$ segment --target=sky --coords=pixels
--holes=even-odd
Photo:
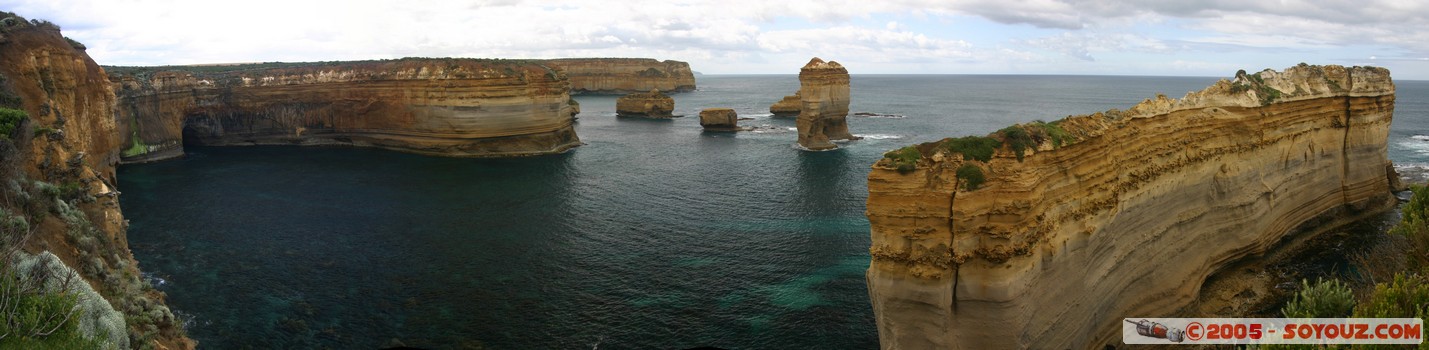
[[[1379,66],[1389,68],[1397,79],[1429,80],[1429,0],[1217,0],[1195,1],[1133,0],[915,0],[525,1],[521,0],[429,1],[184,0],[0,0],[0,8],[33,19],[46,19],[61,26],[65,35],[85,44],[91,57],[103,65],[156,65],[284,61],[318,61],[429,57],[532,58],[595,57],[644,57],[687,61],[695,71],[707,74],[793,74],[812,57],[839,61],[853,74],[1066,74],[1089,75],[1230,76],[1237,70],[1282,69],[1299,63]]]

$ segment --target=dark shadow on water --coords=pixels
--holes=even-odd
[[[798,169],[794,181],[798,182],[796,196],[797,204],[805,213],[815,216],[833,215],[846,205],[840,198],[845,195],[843,190],[849,186],[850,161],[851,157],[847,150],[837,149],[826,151],[798,151]]]
[[[120,176],[125,214],[145,224],[130,228],[130,246],[147,271],[166,279],[172,308],[194,316],[190,334],[208,347],[307,348],[373,348],[393,338],[413,346],[436,348],[504,339],[512,329],[539,329],[552,322],[553,307],[528,291],[545,289],[545,279],[565,273],[558,262],[578,248],[564,242],[580,223],[570,222],[574,154],[498,159],[440,158],[373,149],[275,146],[191,148],[191,157],[175,162],[122,167]],[[501,315],[530,315],[516,320]]]

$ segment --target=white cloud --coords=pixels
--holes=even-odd
[[[1082,32],[1064,32],[1058,35],[1027,40],[1020,43],[1037,48],[1060,53],[1084,61],[1096,61],[1092,53],[1105,52],[1114,52],[1167,53],[1172,51],[1172,46],[1161,40],[1132,34],[1116,33]]]
[[[1180,1],[1140,0],[901,0],[879,1],[853,0],[732,0],[710,1],[682,0],[604,2],[545,0],[511,0],[361,1],[255,0],[236,2],[160,0],[0,0],[0,7],[28,17],[49,19],[65,27],[65,34],[86,43],[93,58],[104,64],[132,65],[251,61],[345,60],[413,56],[542,57],[616,56],[682,59],[715,72],[790,72],[813,55],[836,59],[858,72],[860,65],[917,73],[934,64],[961,67],[1049,67],[1049,62],[1101,62],[1105,56],[1127,52],[1168,56],[1163,67],[1184,53],[1219,54],[1282,52],[1317,53],[1361,46],[1383,47],[1382,57],[1405,57],[1397,64],[1419,64],[1429,53],[1429,2],[1384,0]],[[951,33],[926,23],[982,21],[1018,31],[1024,36],[987,41],[994,33],[967,32]]]

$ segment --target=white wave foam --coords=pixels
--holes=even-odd
[[[840,148],[833,148],[822,150],[815,150],[809,149],[798,144],[799,143],[795,143],[791,145],[795,149],[803,151],[814,152],[822,152],[838,150]]]
[[[793,131],[793,130],[781,127],[777,127],[767,124],[763,124],[755,127],[751,131],[755,133],[787,133]]]
[[[883,118],[896,119],[907,118],[903,115],[893,114],[887,114],[868,112],[859,112],[850,115],[854,117],[875,118]]]
[[[1412,139],[1422,141],[1429,141],[1429,135],[1414,135],[1409,137]]]
[[[889,139],[901,139],[905,136],[898,135],[880,134],[869,134],[865,135],[861,134],[856,134],[856,136],[866,139],[876,140]]]
[[[1415,153],[1421,155],[1429,156],[1429,142],[1420,141],[1417,139],[1412,140],[1406,140],[1395,143],[1401,147],[1405,149]]]

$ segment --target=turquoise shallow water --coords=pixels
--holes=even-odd
[[[854,76],[852,111],[904,115],[900,118],[849,117],[852,132],[868,138],[825,153],[795,150],[792,120],[768,118],[767,105],[798,89],[795,76],[699,76],[700,91],[676,95],[677,113],[692,116],[665,121],[614,118],[614,96],[579,96],[583,111],[576,130],[587,145],[562,155],[515,159],[457,159],[419,156],[372,149],[273,147],[192,148],[183,160],[120,167],[121,203],[130,222],[130,244],[143,269],[161,281],[172,307],[188,317],[190,333],[206,348],[375,348],[397,339],[411,347],[450,348],[478,345],[499,349],[554,348],[677,348],[709,345],[730,348],[875,348],[877,336],[862,277],[868,263],[868,223],[863,214],[868,167],[886,150],[949,136],[984,134],[1013,123],[1126,107],[1160,92],[1174,97],[1209,85],[1215,78],[1034,76]],[[1391,138],[1391,159],[1429,165],[1429,144],[1401,143],[1429,130],[1429,83],[1400,81],[1399,109]],[[695,115],[706,107],[733,107],[760,131],[735,134],[702,134]]]

